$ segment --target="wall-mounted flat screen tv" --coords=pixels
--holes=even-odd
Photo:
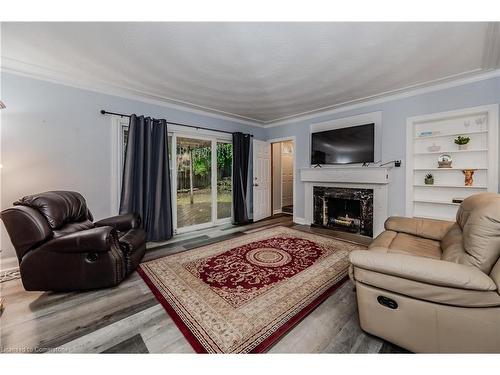
[[[368,124],[312,133],[311,156],[311,165],[324,164],[346,164],[374,162],[374,130],[375,124]]]

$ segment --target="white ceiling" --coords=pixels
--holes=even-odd
[[[419,87],[498,68],[500,64],[500,28],[498,23],[2,23],[2,63],[5,70],[42,75],[69,83],[84,83],[123,89],[131,93],[268,124],[282,119],[396,92],[409,87]]]

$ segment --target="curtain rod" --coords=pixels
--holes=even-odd
[[[233,132],[221,130],[217,130],[204,127],[200,126],[184,124],[180,123],[172,122],[167,121],[167,124],[175,125],[193,128],[197,129],[201,129],[211,131],[233,134]],[[130,115],[128,115],[120,113],[111,112],[103,110],[99,112],[103,115],[109,114],[111,115],[115,115],[123,117],[129,117],[130,119]],[[249,134],[250,137],[253,137],[253,134]]]

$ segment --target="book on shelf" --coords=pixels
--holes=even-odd
[[[435,135],[438,135],[442,132],[438,131],[421,131],[418,135],[418,137],[427,137]]]

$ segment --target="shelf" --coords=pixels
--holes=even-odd
[[[431,152],[427,151],[428,152],[415,152],[414,155],[426,155],[439,154],[458,153],[477,152],[486,152],[489,150],[487,149],[470,149],[466,150],[447,150]]]
[[[454,185],[440,185],[432,184],[434,185],[419,184],[415,184],[412,186],[416,187],[420,187],[437,188],[457,188],[476,189],[487,189],[487,187],[485,186],[474,186]]]
[[[430,200],[425,200],[417,199],[413,201],[416,203],[429,203],[433,204],[450,205],[457,206],[461,204],[448,201]]]
[[[475,167],[468,168],[464,167],[464,168],[455,167],[449,168],[442,168],[435,167],[431,168],[414,168],[414,171],[461,171],[466,169],[481,170],[487,170],[487,168],[473,168]]]
[[[419,136],[414,137],[415,140],[420,140],[436,138],[450,137],[454,136],[463,135],[479,134],[483,134],[488,133],[488,130],[483,130],[485,131],[473,131],[469,132],[453,133],[443,134],[427,136],[417,137]]]
[[[498,157],[495,157],[498,140],[498,120],[497,105],[493,106],[476,107],[412,117],[407,119],[407,168],[406,172],[407,190],[407,213],[411,216],[442,220],[453,220],[461,203],[453,203],[452,198],[457,197],[464,198],[489,191],[497,191]],[[447,154],[453,159],[452,168],[439,168],[438,160],[440,156]],[[464,170],[475,170],[473,186],[465,186]],[[458,145],[454,142],[458,136],[469,137],[471,141],[466,145]],[[425,175],[433,175],[434,184],[430,185],[425,184]],[[429,134],[421,136],[423,132]]]

